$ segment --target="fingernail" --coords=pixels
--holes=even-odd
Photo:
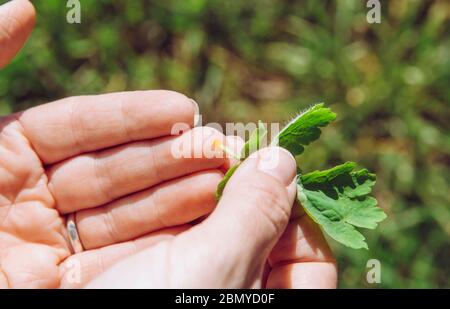
[[[193,125],[194,127],[197,126],[200,118],[199,111],[199,106],[197,102],[195,100],[191,99],[190,100],[193,106],[194,110],[194,121]]]
[[[282,148],[278,147],[269,147],[271,148],[266,148],[258,152],[259,160],[257,166],[258,170],[272,176],[278,180],[286,186],[290,185],[296,176],[296,164],[295,160],[291,154],[286,150]]]

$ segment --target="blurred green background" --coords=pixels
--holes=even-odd
[[[393,288],[450,287],[450,203],[449,182],[450,148],[449,119],[450,78],[449,1],[382,0],[382,24],[368,24],[366,20],[366,0],[317,1],[231,0],[126,1],[82,0],[82,24],[67,24],[66,19],[66,0],[34,0],[38,15],[37,25],[29,41],[14,62],[0,72],[0,115],[9,113],[66,96],[128,90],[165,88],[182,92],[199,102],[206,122],[227,122],[248,121],[283,122],[314,102],[324,101],[338,113],[338,121],[326,129],[320,140],[307,149],[301,160],[303,171],[330,167],[348,160],[355,161],[377,173],[376,197],[389,216],[376,231],[363,231],[368,238],[370,250],[352,250],[330,241],[339,263],[341,287]],[[371,285],[366,282],[366,261],[372,258],[381,260],[382,283]]]

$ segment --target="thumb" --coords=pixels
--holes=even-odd
[[[35,23],[35,11],[33,5],[27,0],[13,0],[1,6],[0,7],[0,68],[2,68],[8,64],[17,53],[23,45],[28,37]]]
[[[275,147],[262,149],[249,157],[237,170],[227,185],[221,200],[215,211],[205,221],[172,239],[149,248],[115,265],[91,283],[88,288],[101,287],[140,287],[225,288],[253,288],[262,287],[262,277],[264,266],[270,252],[286,227],[289,220],[291,209],[295,195],[295,185],[296,163],[291,154],[282,148]]]
[[[214,258],[208,260],[208,267],[217,270],[216,275],[225,274],[228,279],[233,278],[240,282],[235,287],[253,287],[259,283],[255,279],[261,278],[264,265],[272,249],[287,226],[296,192],[295,178],[296,174],[296,162],[290,153],[284,149],[277,147],[263,149],[251,155],[237,170],[227,185],[216,210],[200,225],[190,231],[197,240],[198,247],[203,248],[211,254],[212,249],[214,253]]]

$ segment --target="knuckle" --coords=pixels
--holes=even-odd
[[[147,152],[147,156],[150,163],[149,164],[151,167],[152,176],[156,179],[157,183],[159,183],[165,181],[167,177],[165,173],[165,167],[164,169],[165,164],[164,161],[167,161],[171,159],[162,153],[163,152],[158,151],[158,148],[149,143],[147,143],[147,147],[146,148]]]
[[[110,167],[110,163],[101,159],[100,154],[94,153],[90,159],[92,165],[93,175],[95,179],[95,183],[97,184],[99,193],[106,200],[112,199],[111,192],[111,179],[113,179],[110,174],[112,167]]]
[[[116,220],[116,216],[111,207],[108,207],[101,218],[102,218],[104,228],[110,239],[112,243],[114,243],[122,241],[121,237],[119,236],[121,235],[118,230],[118,225]]]

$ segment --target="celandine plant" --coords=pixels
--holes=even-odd
[[[358,227],[372,229],[376,228],[378,223],[387,217],[383,210],[377,206],[377,200],[369,195],[376,180],[376,176],[365,169],[355,171],[356,164],[352,162],[347,162],[327,170],[304,173],[298,168],[299,172],[297,180],[297,202],[305,211],[330,237],[347,246],[355,249],[368,248],[365,238],[356,228]],[[302,154],[306,146],[320,137],[321,132],[320,127],[324,127],[336,118],[336,114],[321,103],[313,106],[299,115],[280,131],[271,144],[285,148],[296,157]],[[261,121],[258,127],[251,135],[249,139],[245,144],[238,158],[238,163],[230,168],[218,186],[216,195],[219,200],[227,183],[227,182],[242,162],[253,152],[260,148],[267,131]],[[222,145],[218,145],[227,153],[232,153]]]

